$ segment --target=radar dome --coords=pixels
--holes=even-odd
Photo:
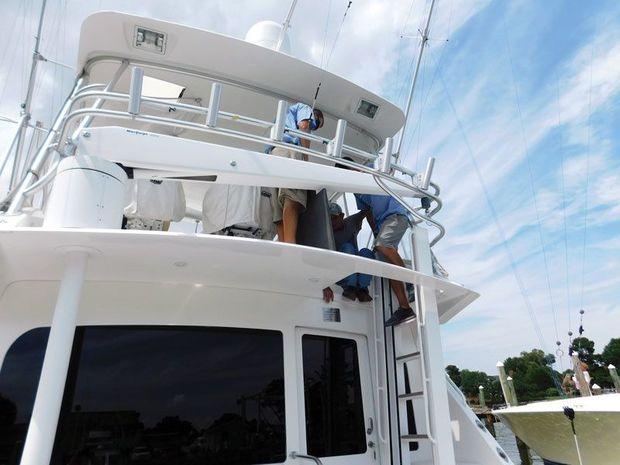
[[[275,50],[277,45],[280,34],[282,29],[282,25],[274,21],[267,20],[259,22],[253,25],[246,34],[245,40],[251,43]],[[285,53],[290,54],[290,43],[288,34],[285,34],[283,42],[280,51]]]

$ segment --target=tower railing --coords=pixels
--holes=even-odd
[[[123,61],[111,81],[107,84],[97,83],[82,86],[82,78],[77,81],[73,91],[61,109],[47,137],[34,158],[24,177],[12,195],[7,213],[16,214],[20,212],[25,199],[44,186],[54,178],[57,163],[52,163],[45,173],[41,172],[53,150],[63,157],[74,155],[79,137],[88,137],[88,128],[94,119],[103,117],[120,121],[125,120],[194,131],[240,141],[249,142],[258,146],[271,146],[291,149],[309,156],[372,175],[379,187],[398,201],[414,217],[414,223],[428,223],[439,231],[431,242],[432,246],[444,236],[445,230],[441,224],[432,218],[442,207],[438,186],[430,182],[432,162],[424,173],[420,174],[393,163],[391,150],[392,140],[388,137],[383,144],[383,151],[375,153],[363,150],[344,143],[348,122],[338,118],[333,138],[329,138],[284,127],[289,102],[279,99],[274,121],[266,121],[247,115],[223,111],[220,107],[222,83],[213,82],[208,106],[204,106],[158,98],[142,96],[143,70],[138,67],[132,67],[132,79],[129,92],[125,93],[112,91],[114,86],[128,65],[129,61]],[[400,195],[393,190],[395,185],[411,192],[411,197],[421,198],[423,206],[414,208]],[[147,113],[149,109],[162,110],[178,115],[182,113],[196,115],[199,122]],[[310,140],[315,143],[315,148],[308,148],[283,141],[285,134]],[[127,110],[103,108],[105,104],[111,102],[127,104]],[[262,128],[269,132],[268,136],[259,135],[243,127]],[[91,106],[75,109],[80,103],[94,101]],[[222,121],[235,123],[236,128],[224,127]],[[348,155],[356,158],[362,162],[353,162],[343,158]]]

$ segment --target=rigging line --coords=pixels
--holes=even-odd
[[[415,2],[415,0],[412,0],[409,8],[408,13],[405,19],[401,28],[401,38],[404,34],[406,29],[406,26],[411,16],[413,10],[413,6]]]
[[[592,91],[593,66],[594,44],[592,44],[591,53],[589,84],[588,121],[586,168],[586,180],[584,206],[584,219],[582,253],[580,304],[580,309],[583,309],[584,292],[585,282],[585,272],[586,250],[587,238],[588,216],[588,201],[589,189],[590,167],[591,141]]]
[[[329,0],[327,12],[327,17],[324,32],[323,44],[321,56],[321,69],[322,67],[323,69],[325,52],[327,47],[327,41],[329,28],[330,16],[332,4],[332,0]]]
[[[319,94],[322,83],[322,79],[324,75],[328,68],[333,53],[337,43],[345,21],[352,3],[353,2],[349,0],[339,27],[330,52],[325,63],[325,65],[322,69],[321,77],[318,82],[313,100],[312,107],[313,112],[315,107]]]
[[[564,238],[566,282],[566,293],[565,297],[566,301],[566,306],[568,317],[568,329],[570,330],[572,326],[571,322],[570,301],[569,269],[568,260],[568,238],[567,229],[566,206],[565,172],[565,152],[563,149],[563,143],[561,127],[562,123],[561,113],[560,90],[560,82],[559,75],[556,71],[558,119],[558,132],[559,146],[561,157],[561,180],[563,220]]]
[[[4,102],[4,97],[10,81],[9,76],[11,74],[11,70],[14,70],[14,65],[7,70],[6,80],[4,80],[4,84],[0,93],[0,101]],[[20,48],[20,44],[16,33],[16,39],[14,47],[13,46],[10,59],[7,63],[13,63],[18,55],[18,51]],[[27,13],[26,7],[24,2],[24,10],[21,23],[21,29],[22,35],[25,35],[25,16]]]
[[[553,297],[547,254],[542,231],[542,223],[538,203],[536,190],[534,184],[534,178],[531,163],[531,155],[524,124],[518,85],[515,76],[513,54],[508,33],[508,30],[504,15],[502,15],[502,21],[504,28],[504,32],[512,80],[522,139],[524,155],[526,162],[529,182],[532,194],[533,203],[536,216],[538,234],[542,250],[548,294],[552,313],[556,341],[559,340],[555,304]]]
[[[19,2],[18,8],[13,17],[13,22],[10,28],[5,30],[7,31],[10,30],[9,38],[17,37],[17,34],[15,34],[15,29],[21,10],[24,5],[24,2]],[[4,67],[4,60],[9,49],[10,48],[11,40],[6,40],[6,45],[0,55],[1,56],[0,61],[0,67]]]
[[[532,323],[534,330],[543,349],[546,348],[543,335],[530,300],[527,295],[524,283],[518,271],[512,251],[508,243],[504,230],[499,221],[499,217],[496,210],[476,159],[472,148],[462,123],[459,117],[442,74],[439,72],[439,77],[446,95],[447,100],[455,118],[458,127],[463,137],[464,142],[488,206],[501,240],[510,264],[511,268]]]
[[[328,56],[327,60],[325,64],[325,69],[328,69],[329,63],[330,61],[338,41],[341,32],[352,3],[352,1],[349,1],[343,16],[339,27],[330,52]]]

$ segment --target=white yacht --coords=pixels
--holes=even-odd
[[[617,465],[620,451],[620,394],[605,394],[603,395],[589,396],[538,402],[496,410],[492,412],[548,464],[571,465],[593,464],[600,465]],[[566,406],[575,412],[574,423],[574,434],[570,419],[563,413]]]
[[[443,236],[443,227],[432,217],[440,209],[439,187],[431,182],[431,169],[418,175],[392,162],[392,138],[404,124],[404,113],[390,102],[342,78],[282,52],[261,45],[186,26],[115,12],[99,12],[88,17],[82,25],[75,85],[35,154],[18,168],[0,224],[0,464],[191,464],[446,465],[496,465],[512,463],[467,405],[462,394],[445,375],[439,328],[479,297],[474,291],[433,274],[431,247]],[[329,240],[310,230],[304,246],[236,235],[121,229],[129,186],[151,181],[182,186],[188,218],[202,218],[201,205],[236,202],[216,186],[233,186],[259,204],[263,188],[289,187],[327,193],[317,197],[316,228],[326,218],[325,200],[345,193],[390,194],[406,205],[414,219],[411,242],[413,270],[330,250]],[[286,148],[284,118],[289,104],[313,101],[318,82],[322,89],[317,106],[325,115],[325,127],[310,136],[311,148],[293,147],[309,156],[309,162],[264,155],[264,145]],[[370,304],[336,299],[326,305],[321,292],[355,271],[373,275]],[[416,320],[386,330],[383,323],[397,306],[387,283],[390,278],[414,284]],[[232,226],[225,213],[220,229]],[[11,148],[19,154],[19,135]],[[335,163],[357,168],[343,171]],[[423,197],[431,206],[417,207]]]

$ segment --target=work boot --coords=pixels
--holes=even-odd
[[[357,293],[355,288],[351,286],[344,286],[342,296],[346,299],[350,300],[355,301],[357,297]]]
[[[385,326],[388,327],[395,326],[407,322],[412,321],[416,316],[413,310],[410,308],[404,309],[406,308],[399,307],[385,323]]]
[[[369,292],[367,288],[362,288],[364,289],[358,289],[356,294],[357,294],[358,301],[363,303],[365,302],[369,302],[373,300],[369,293]]]

